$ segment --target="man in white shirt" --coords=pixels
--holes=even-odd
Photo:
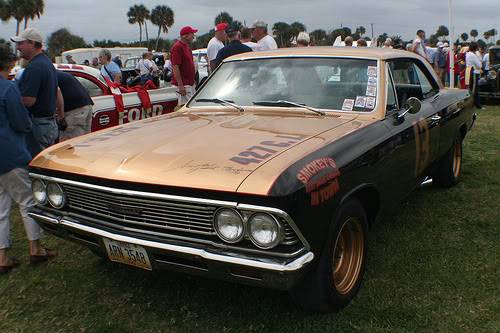
[[[273,37],[268,34],[267,28],[267,24],[263,21],[256,21],[252,26],[252,33],[253,37],[257,40],[257,44],[260,46],[260,50],[264,51],[269,50],[278,49],[276,42]]]
[[[411,46],[410,51],[420,55],[421,56],[427,59],[426,49],[424,45],[425,36],[425,32],[422,30],[417,30],[417,35]]]
[[[218,23],[215,28],[215,35],[209,42],[207,48],[207,56],[209,64],[208,68],[210,73],[215,69],[215,60],[219,51],[224,47],[224,42],[227,40],[227,36],[225,31],[229,24],[226,23]]]
[[[470,67],[472,71],[470,82],[470,88],[472,91],[474,99],[474,104],[477,108],[482,109],[482,106],[480,102],[479,92],[480,88],[479,83],[479,79],[481,74],[482,64],[482,60],[478,57],[476,53],[478,49],[478,44],[475,42],[471,42],[469,46],[469,50],[466,54],[465,58],[466,62],[466,67],[468,68]],[[468,84],[468,82],[465,83]]]
[[[141,60],[137,63],[136,70],[139,71],[139,76],[143,76],[155,73],[153,72],[158,72],[158,68],[157,66],[152,60],[153,55],[152,52],[145,52],[143,55]]]

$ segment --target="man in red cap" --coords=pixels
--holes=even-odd
[[[209,42],[207,48],[207,56],[209,63],[209,68],[210,72],[214,70],[216,66],[215,60],[219,51],[224,47],[224,43],[227,39],[227,35],[225,31],[229,25],[226,23],[218,23],[215,28],[215,35]]]
[[[194,39],[194,34],[199,31],[187,25],[180,30],[180,39],[171,47],[171,61],[173,73],[172,85],[178,89],[178,105],[180,106],[186,104],[188,100],[192,97],[195,91],[195,69],[192,52],[190,45]]]

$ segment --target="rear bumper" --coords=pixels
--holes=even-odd
[[[79,243],[88,247],[95,253],[107,259],[107,254],[103,244],[103,238],[138,245],[144,247],[148,253],[153,269],[164,269],[180,271],[185,273],[232,281],[245,284],[284,290],[290,289],[299,281],[314,257],[312,252],[303,253],[294,258],[262,258],[234,253],[228,253],[190,246],[186,243],[162,242],[153,241],[123,234],[112,232],[86,225],[72,218],[59,217],[35,208],[29,215],[46,231],[59,237]]]

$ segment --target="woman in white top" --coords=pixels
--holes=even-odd
[[[478,83],[481,73],[482,63],[481,59],[477,55],[476,53],[478,49],[478,44],[472,41],[469,46],[469,50],[466,54],[465,59],[467,68],[471,67],[471,71],[470,82],[469,87],[473,94],[474,98],[474,105],[478,108],[482,108],[480,101],[480,95],[479,97],[480,87]]]

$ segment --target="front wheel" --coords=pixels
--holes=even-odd
[[[358,200],[352,199],[341,206],[338,213],[325,247],[314,270],[308,274],[300,284],[290,292],[297,304],[308,310],[320,312],[328,312],[337,311],[347,306],[357,293],[360,287],[366,263],[367,233],[367,218],[362,205]]]
[[[462,168],[462,154],[463,150],[461,137],[457,137],[455,140],[453,145],[440,162],[438,166],[437,170],[433,176],[433,183],[439,186],[446,187],[450,187],[458,183]]]

